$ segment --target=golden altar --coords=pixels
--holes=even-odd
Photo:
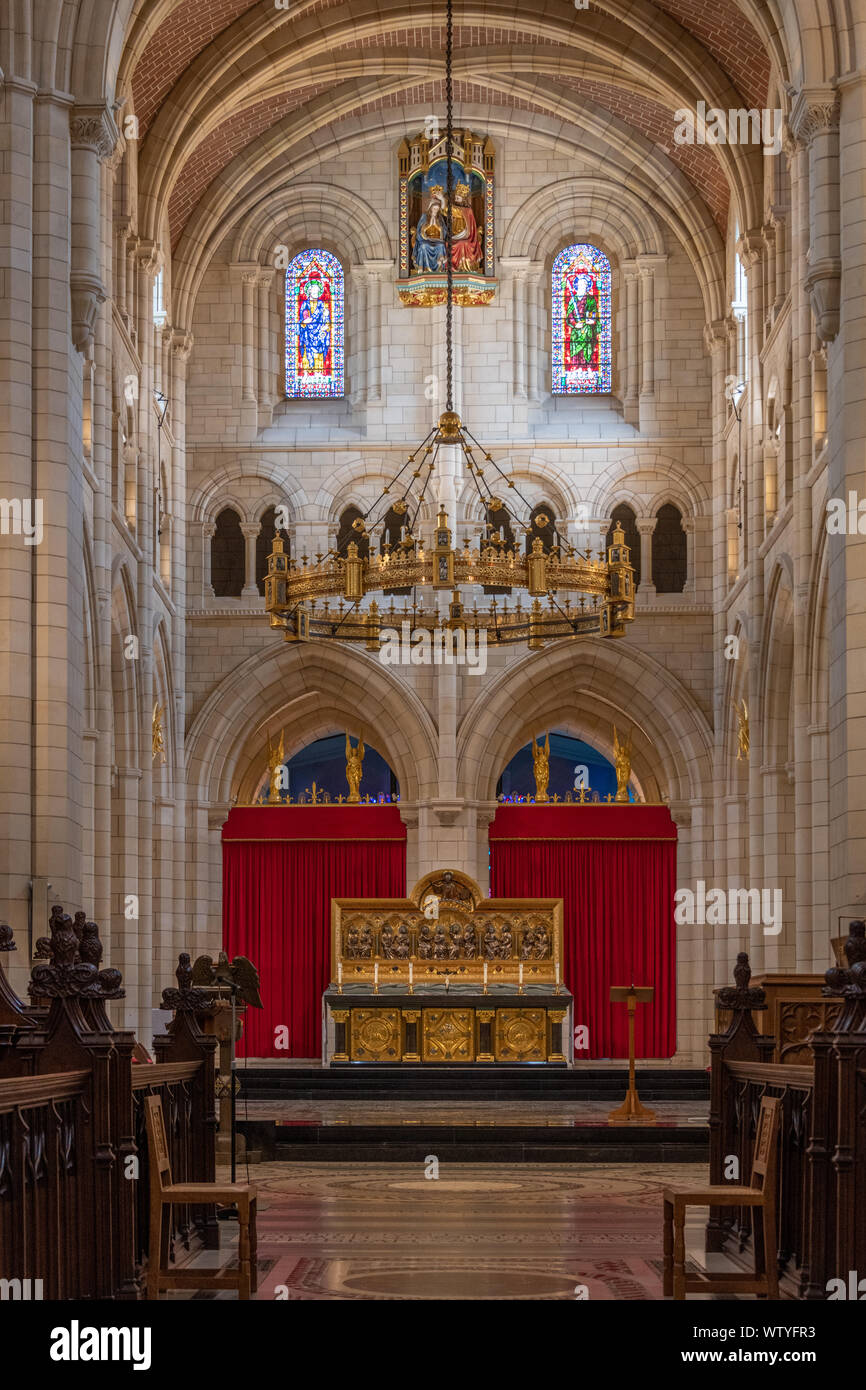
[[[361,1063],[395,1064],[480,1063],[570,1065],[572,996],[562,985],[562,899],[487,899],[472,880],[454,869],[426,874],[407,899],[332,899],[331,982],[324,995],[324,1062],[330,1065]]]

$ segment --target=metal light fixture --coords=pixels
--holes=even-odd
[[[536,518],[542,526],[552,525],[556,544],[547,552],[537,534],[525,554],[509,546],[502,526],[494,528],[490,517],[504,513],[527,537],[531,536],[531,505],[453,410],[453,232],[451,215],[453,184],[453,0],[448,0],[446,36],[447,178],[446,254],[447,258],[446,340],[447,409],[366,512],[352,523],[356,536],[311,562],[305,553],[299,565],[286,555],[282,538],[276,534],[265,579],[265,604],[272,626],[283,629],[287,642],[313,639],[363,643],[371,650],[379,650],[381,629],[409,620],[415,629],[486,633],[488,640],[504,643],[526,642],[533,651],[549,640],[586,636],[621,637],[634,615],[634,573],[622,528],[616,525],[608,552],[577,551],[561,534],[552,518]],[[440,500],[432,547],[425,549],[416,529],[442,447],[460,449],[467,476],[475,483],[487,522],[476,548],[454,549],[446,510]],[[507,591],[500,604],[494,597],[487,608],[465,608],[460,591],[465,584]],[[389,512],[405,519],[399,543],[381,543],[379,556],[369,554]],[[402,607],[381,608],[375,597],[363,608],[366,597],[399,590],[412,593]],[[497,493],[500,487],[514,494],[526,513],[522,517]],[[510,607],[508,593],[518,595]]]

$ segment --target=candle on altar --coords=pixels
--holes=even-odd
[[[411,960],[409,963],[409,988],[411,993],[413,986],[413,963]]]
[[[379,966],[378,962],[374,962],[374,986],[376,990],[378,990],[379,974]]]
[[[524,978],[524,966],[522,961],[520,961],[519,966],[519,986],[521,990],[523,988]]]
[[[342,990],[342,962],[338,960],[337,967],[337,976],[338,986],[341,992]]]
[[[555,983],[557,987],[560,982],[560,970],[558,958],[555,962]]]
[[[488,982],[488,962],[485,958],[483,965],[483,979],[484,991],[487,992]]]

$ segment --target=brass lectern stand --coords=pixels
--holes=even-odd
[[[637,1003],[650,1003],[654,996],[654,987],[637,987],[632,984],[628,987],[622,986],[613,986],[610,990],[610,1002],[626,1002],[628,1006],[629,1069],[629,1083],[626,1098],[622,1105],[610,1113],[608,1119],[610,1123],[632,1122],[637,1123],[655,1123],[655,1112],[643,1106],[639,1099],[635,1081],[635,1016]]]

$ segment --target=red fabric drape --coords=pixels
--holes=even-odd
[[[672,1057],[676,1047],[675,952],[674,900],[676,868],[676,830],[665,807],[507,807],[499,807],[490,835],[492,897],[562,897],[564,907],[563,978],[575,997],[574,1023],[589,1028],[589,1048],[576,1056],[587,1058],[627,1057],[627,1006],[608,1002],[610,985],[653,985],[656,995],[651,1005],[638,1005],[636,1017],[636,1056],[651,1058]]]
[[[231,812],[223,831],[223,937],[227,953],[249,956],[259,970],[263,1010],[247,1009],[244,1038],[238,1051],[246,1056],[315,1058],[321,1054],[321,996],[330,978],[330,906],[332,897],[403,897],[405,893],[405,830],[395,806],[354,808],[240,808]],[[288,1027],[288,1049],[275,1049],[275,1030],[281,1025]]]

